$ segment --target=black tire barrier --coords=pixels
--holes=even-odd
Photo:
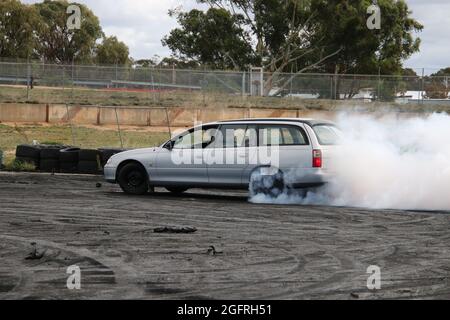
[[[60,156],[60,152],[61,148],[45,148],[41,150],[40,155],[40,159],[42,160],[46,159],[51,160],[58,160],[59,162]]]
[[[96,162],[100,160],[100,153],[98,150],[82,149],[78,151],[78,158],[80,162],[83,161],[83,162],[96,161]]]
[[[23,163],[28,163],[33,165],[37,168],[35,169],[39,169],[40,165],[40,163],[39,159],[27,157],[20,157],[20,156],[15,158],[15,161]]]
[[[39,146],[29,145],[18,145],[16,149],[16,157],[27,158],[39,159],[40,157],[40,153],[41,149]]]
[[[78,162],[60,162],[60,172],[63,173],[77,173],[78,171]]]
[[[99,148],[98,150],[100,153],[101,159],[101,163],[102,167],[104,167],[110,158],[114,155],[122,152],[126,150],[122,149],[106,148],[105,148]]]
[[[53,172],[51,173],[59,172],[60,168],[60,165],[59,160],[49,159],[41,159],[40,164],[40,171],[43,172]]]
[[[61,163],[61,164],[66,163],[77,163],[79,159],[79,154],[80,148],[68,148],[60,150],[59,155],[59,159]]]
[[[77,168],[79,173],[86,174],[97,174],[101,173],[101,170],[99,169],[98,162],[96,161],[83,161],[79,160]]]

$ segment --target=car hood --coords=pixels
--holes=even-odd
[[[159,147],[151,147],[153,148],[149,148],[135,149],[126,151],[116,154],[111,157],[109,162],[112,163],[120,162],[121,161],[131,159],[135,159],[140,156],[145,154],[146,155],[156,154],[162,149]]]

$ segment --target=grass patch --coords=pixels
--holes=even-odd
[[[34,164],[17,160],[15,159],[11,159],[6,162],[4,166],[4,170],[8,171],[21,172],[31,172],[36,171],[36,168]]]

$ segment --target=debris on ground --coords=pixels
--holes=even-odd
[[[350,294],[352,298],[359,299],[359,294],[355,293],[352,293]]]
[[[207,249],[207,254],[218,255],[223,254],[223,252],[217,251],[216,250],[214,246],[210,246],[208,250]]]
[[[154,229],[154,232],[157,233],[177,233],[175,234],[182,233],[187,234],[191,233],[194,233],[198,230],[194,227],[185,227],[171,226],[167,226],[165,227],[159,227]]]
[[[96,188],[101,188],[102,186],[102,184],[100,183],[96,183]]]
[[[47,250],[45,250],[40,253],[39,254],[36,246],[38,245],[35,242],[31,243],[31,244],[33,248],[31,253],[24,259],[27,260],[39,260],[43,258]]]

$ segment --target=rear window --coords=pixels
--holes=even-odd
[[[312,127],[321,145],[338,145],[340,142],[341,138],[341,134],[339,130],[335,126],[329,125],[317,125]]]

